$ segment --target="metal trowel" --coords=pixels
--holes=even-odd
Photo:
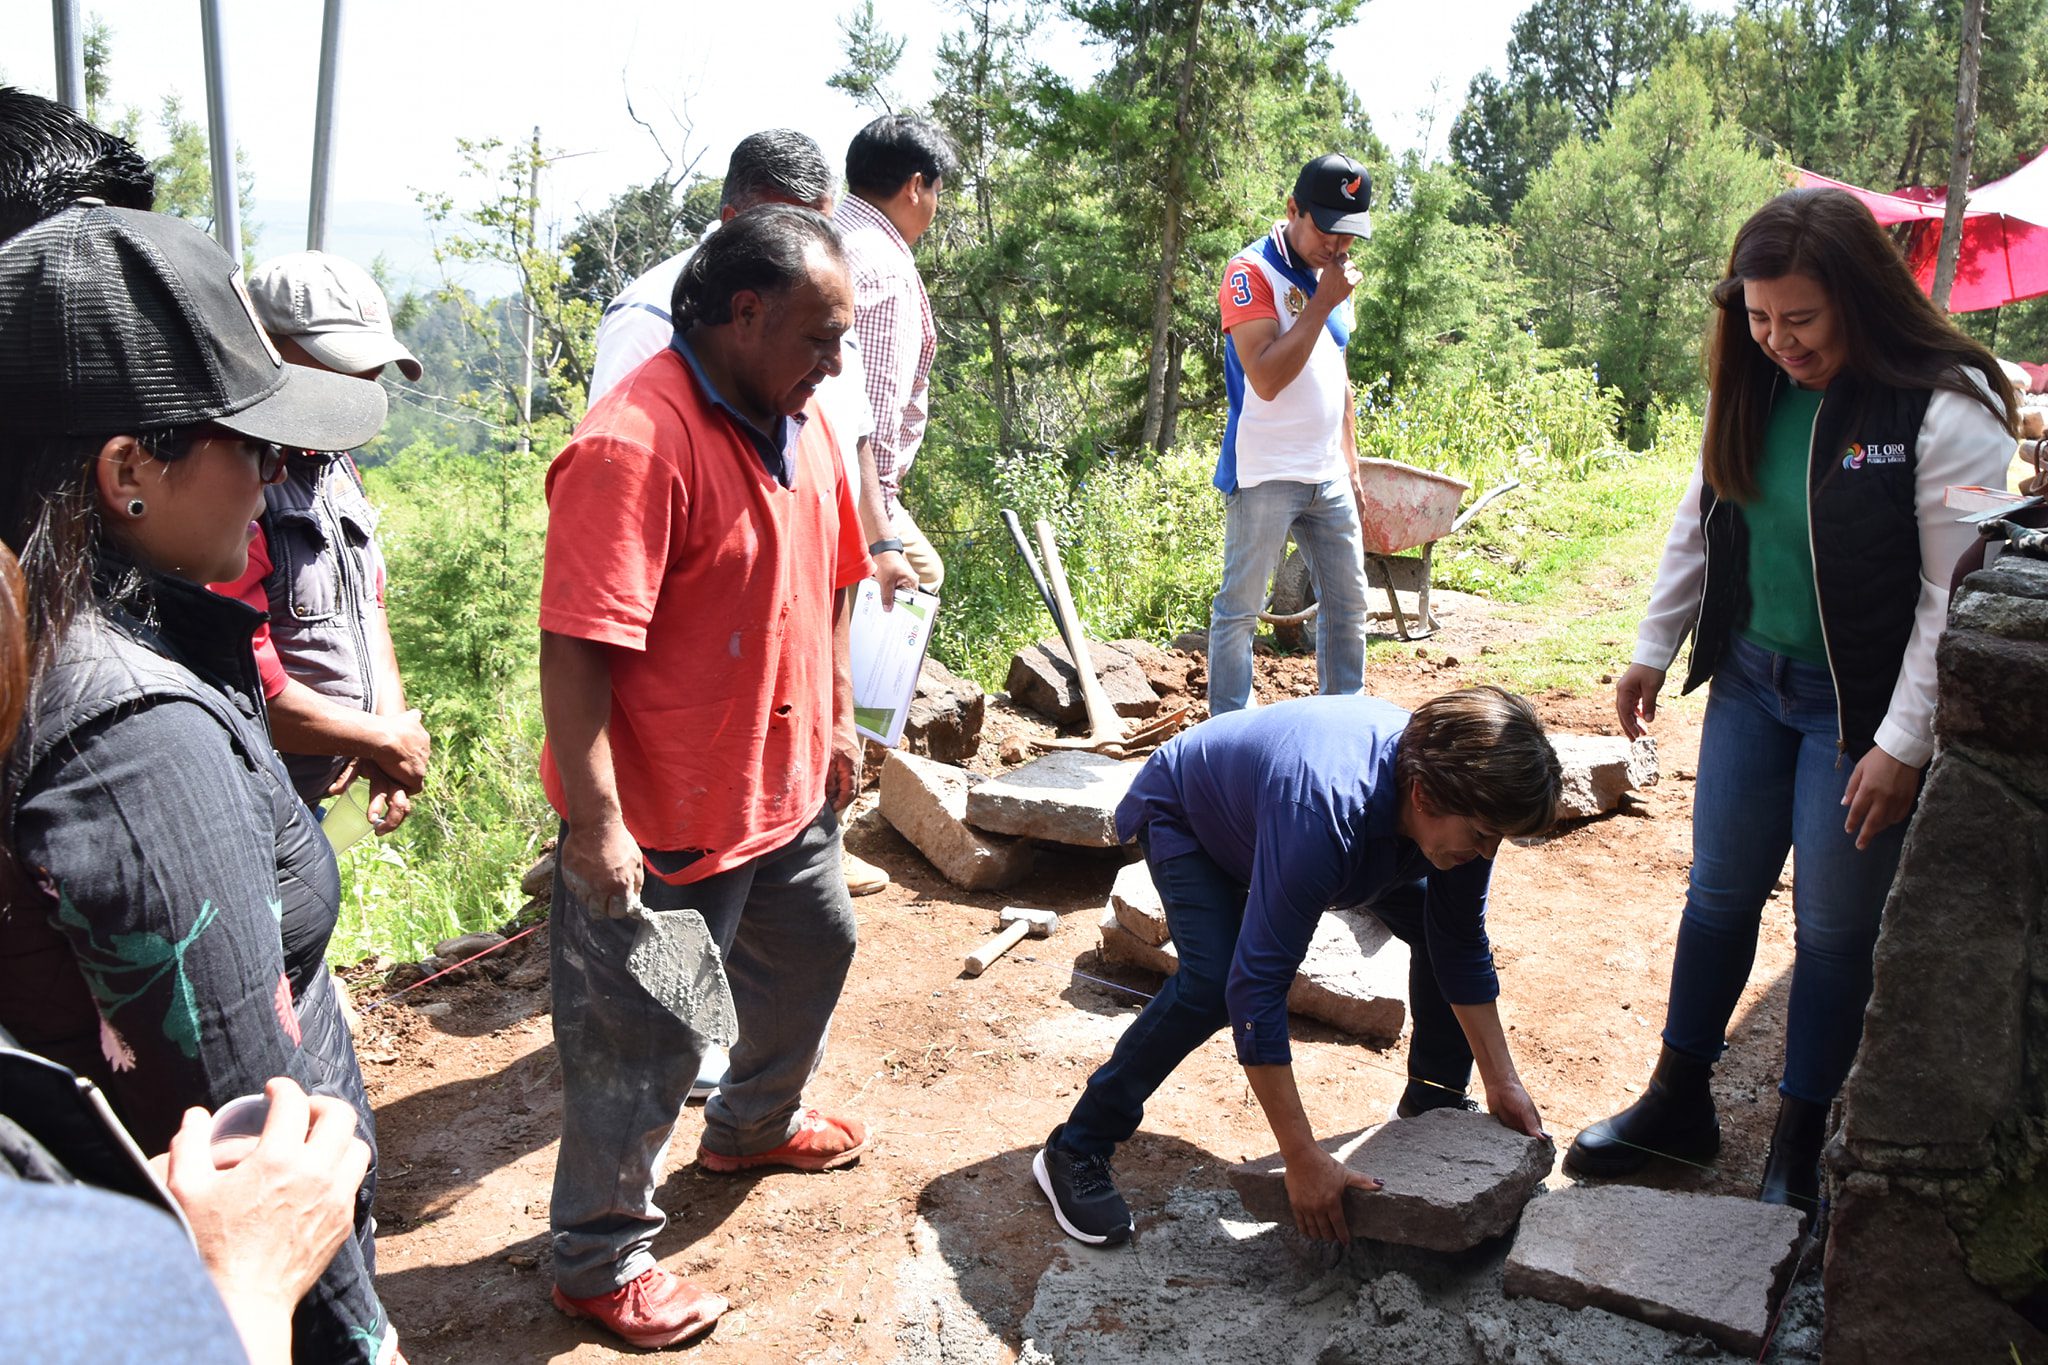
[[[648,908],[636,894],[626,904],[626,916],[638,922],[635,941],[627,959],[627,970],[644,990],[708,1045],[728,1049],[738,1038],[736,1011],[719,949],[699,911],[689,908],[661,911]]]
[[[738,1037],[736,1011],[718,947],[699,911],[687,907],[666,911],[651,910],[636,893],[611,897],[605,908],[607,917],[636,920],[636,936],[625,966],[635,982],[708,1046],[729,1048]],[[585,908],[599,903],[590,886],[565,867],[560,869],[568,892]]]

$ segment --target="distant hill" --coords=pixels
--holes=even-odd
[[[384,257],[393,291],[411,290],[423,293],[439,288],[442,282],[424,215],[417,204],[369,201],[346,201],[331,205],[325,249],[368,267],[380,254]],[[258,233],[255,252],[258,259],[304,248],[307,206],[304,199],[258,198],[252,204]],[[474,293],[488,297],[512,292],[518,286],[511,272],[470,266],[460,281]]]

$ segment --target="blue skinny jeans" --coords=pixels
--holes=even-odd
[[[1795,851],[1795,950],[1780,1094],[1819,1104],[1830,1103],[1845,1079],[1859,1043],[1881,913],[1900,856],[1906,821],[1886,830],[1861,852],[1844,828],[1847,812],[1841,803],[1855,762],[1837,749],[1837,707],[1828,669],[1770,652],[1736,635],[1712,680],[1697,770],[1693,867],[1676,949],[1663,1041],[1680,1053],[1709,1062],[1721,1056],[1730,1019],[1753,966],[1762,909],[1791,851]]]

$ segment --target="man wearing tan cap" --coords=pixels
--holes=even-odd
[[[243,579],[216,588],[270,614],[255,640],[274,740],[301,798],[313,806],[363,776],[370,788],[369,813],[378,833],[390,833],[405,819],[425,776],[431,743],[418,711],[407,708],[385,611],[385,565],[375,537],[377,514],[367,498],[360,475],[347,452],[292,452],[284,480],[266,488],[266,506]],[[258,320],[286,362],[372,380],[394,363],[409,381],[421,377],[421,364],[394,335],[384,293],[363,268],[326,252],[305,251],[273,258],[253,271],[247,286]]]

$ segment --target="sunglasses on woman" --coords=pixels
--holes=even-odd
[[[155,458],[168,462],[187,457],[199,441],[212,440],[235,444],[254,459],[261,482],[266,485],[280,482],[285,476],[289,451],[274,443],[259,440],[210,423],[171,430],[142,438],[141,443]]]

